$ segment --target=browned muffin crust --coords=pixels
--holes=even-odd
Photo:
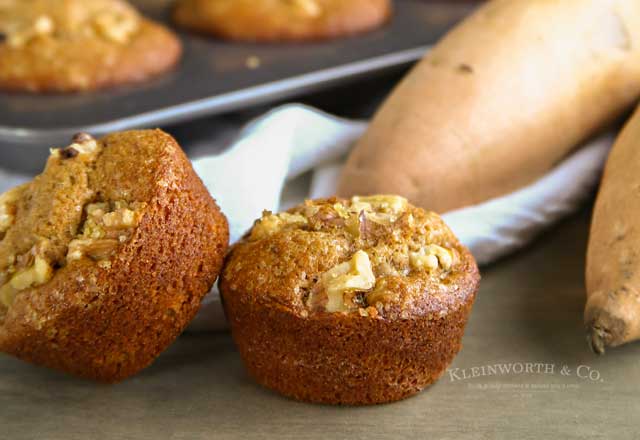
[[[253,41],[293,41],[314,40],[341,37],[368,31],[380,26],[388,20],[392,12],[391,0],[178,0],[174,10],[174,19],[177,24],[186,28],[234,40]]]
[[[228,240],[227,222],[175,140],[160,130],[119,132],[96,141],[87,135],[80,135],[66,148],[53,150],[44,172],[29,183],[0,197],[0,350],[28,361],[100,381],[115,382],[134,374],[151,363],[182,331],[198,310],[201,300],[211,287],[220,271]]]
[[[182,51],[179,39],[170,31],[162,26],[142,17],[127,3],[121,0],[4,0],[0,5],[0,89],[11,91],[46,92],[68,92],[93,90],[128,83],[141,82],[168,70],[178,62]]]
[[[479,272],[473,257],[437,215],[412,206],[403,198],[393,195],[310,201],[283,214],[265,213],[243,240],[234,246],[227,258],[220,284],[226,312],[231,324],[233,336],[249,372],[258,382],[281,393],[301,400],[335,404],[366,404],[390,402],[410,396],[437,380],[459,350],[464,330],[479,284]]]

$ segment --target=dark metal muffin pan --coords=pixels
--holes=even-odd
[[[63,95],[37,95],[0,93],[0,167],[27,170],[39,169],[50,147],[65,144],[74,133],[84,131],[99,135],[118,130],[166,125],[292,97],[383,71],[401,68],[417,60],[438,37],[473,8],[473,3],[457,1],[397,0],[394,18],[383,28],[363,35],[328,41],[294,44],[261,44],[233,43],[179,31],[184,44],[184,57],[175,70],[145,84],[116,88],[94,93]],[[145,14],[169,24],[170,0],[141,0],[134,1]],[[257,58],[259,66],[248,67]]]

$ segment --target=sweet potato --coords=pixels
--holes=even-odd
[[[640,108],[627,124],[614,145],[607,162],[604,175],[594,209],[588,248],[586,273],[587,301],[584,318],[589,342],[595,352],[603,353],[606,347],[620,345],[640,338],[640,172]]]
[[[484,5],[445,37],[400,83],[375,116],[370,126],[353,151],[340,179],[338,193],[343,196],[358,194],[391,193],[403,195],[422,207],[441,212],[477,203],[515,190],[539,178],[585,139],[630,108],[640,94],[640,0],[494,0]]]

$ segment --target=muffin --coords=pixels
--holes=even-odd
[[[140,16],[132,6],[122,0],[1,0],[0,5],[0,89],[14,91],[45,92],[68,92],[93,90],[128,83],[140,82],[166,71],[176,64],[181,54],[181,43],[174,34],[162,26]]]
[[[391,0],[178,0],[174,10],[174,21],[180,26],[203,33],[212,34],[226,39],[248,41],[300,41],[332,38],[356,34],[379,27],[389,19],[392,9]]]
[[[225,218],[193,170],[189,161],[173,138],[159,130],[120,132],[97,141],[87,134],[77,135],[68,147],[52,150],[44,171],[31,182],[8,191],[0,197],[0,350],[25,360],[80,376],[106,382],[120,381],[149,365],[182,331],[198,310],[202,298],[209,290],[219,274],[228,242],[228,226]]]
[[[480,276],[474,259],[437,214],[412,206],[402,196],[374,196],[310,201],[281,214],[265,212],[243,239],[231,248],[221,276],[220,288],[234,339],[249,373],[257,382],[282,394],[304,401],[334,404],[373,404],[395,401],[413,395],[438,379],[460,349],[465,326],[477,292]]]

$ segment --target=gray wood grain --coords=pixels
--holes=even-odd
[[[536,362],[554,365],[554,374],[511,374],[455,380],[461,370],[452,370],[439,383],[416,397],[395,404],[363,408],[345,408],[302,404],[280,397],[253,384],[246,375],[228,334],[183,336],[153,366],[135,378],[115,386],[97,385],[23,363],[0,354],[0,437],[14,440],[39,438],[48,439],[255,439],[346,438],[355,439],[436,438],[450,439],[633,438],[640,437],[640,344],[633,344],[597,357],[589,352],[582,329],[584,255],[588,226],[588,214],[581,214],[547,234],[530,249],[485,269],[482,287],[465,337],[464,348],[452,366],[472,374],[472,368],[498,364]],[[580,364],[599,372],[602,382],[576,377]],[[559,373],[563,365],[569,369],[568,376]]]

